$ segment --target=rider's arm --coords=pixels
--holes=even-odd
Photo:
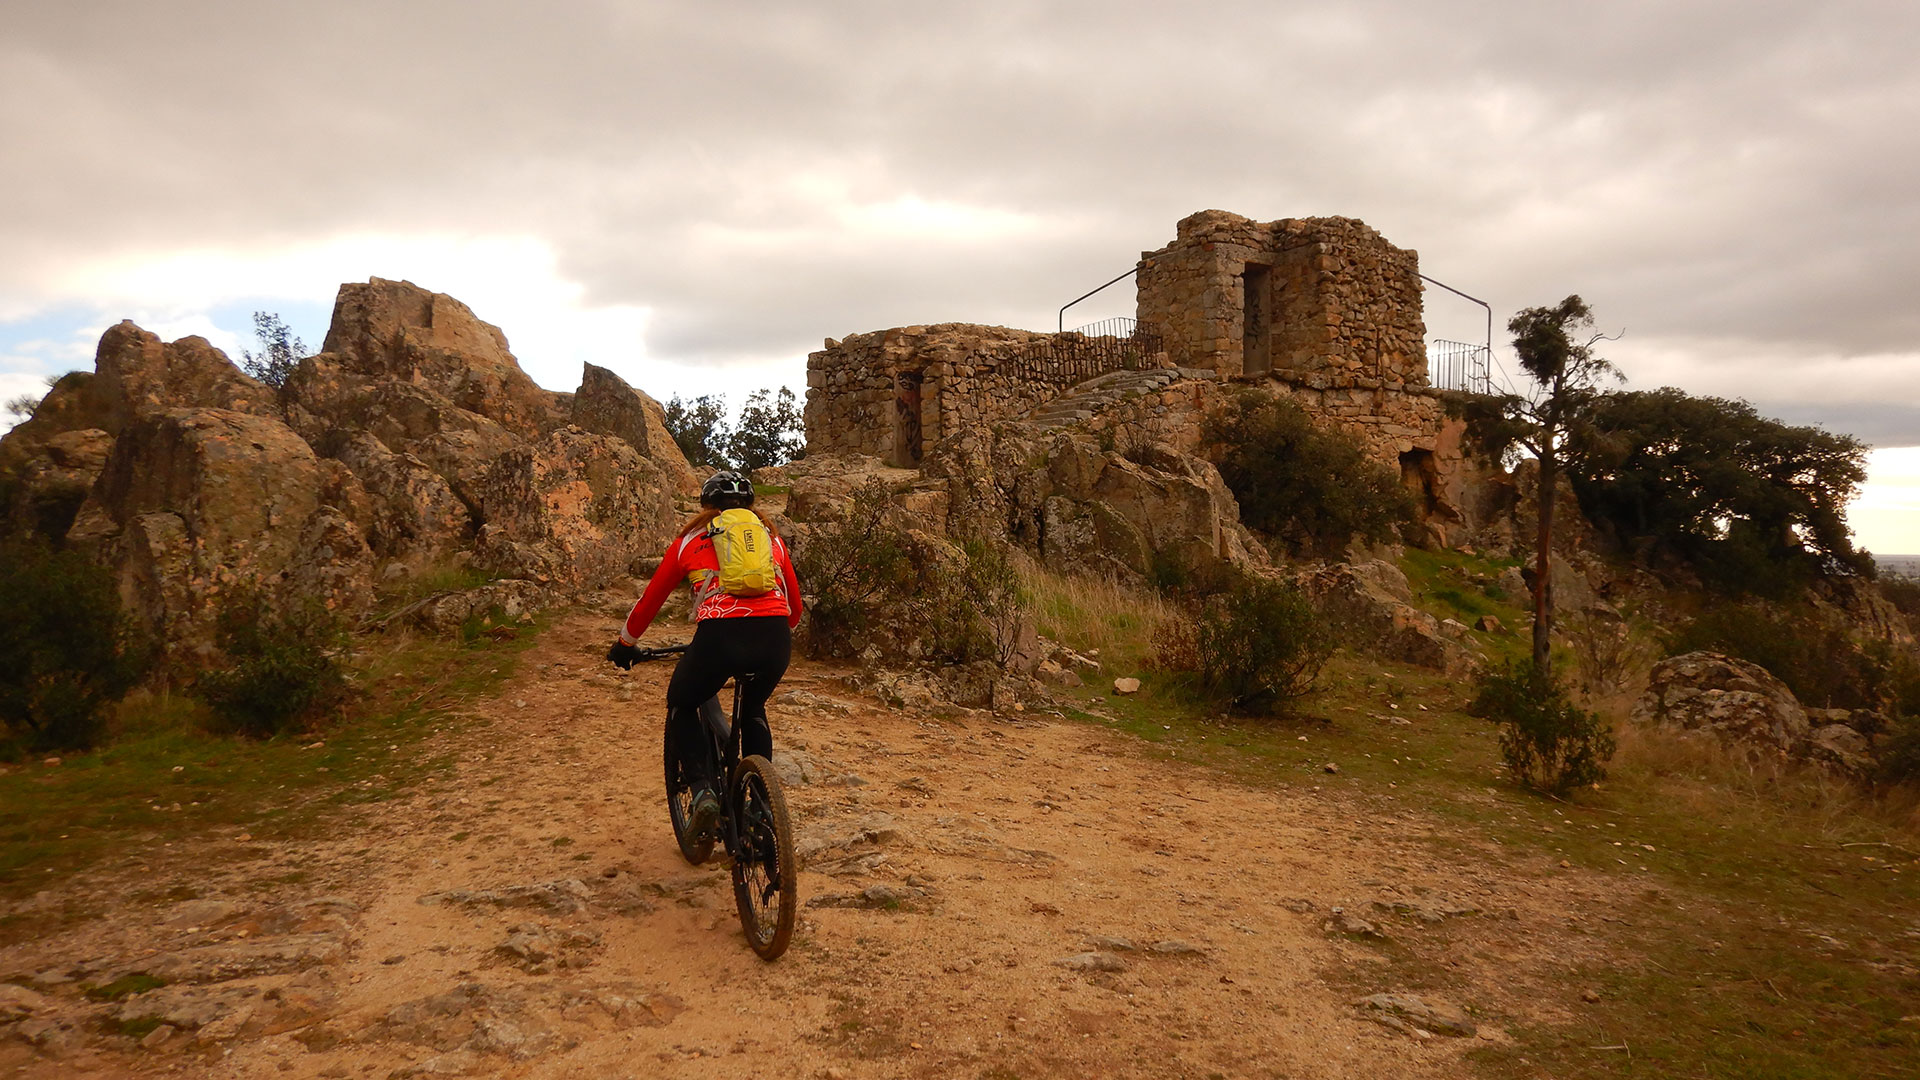
[[[643,594],[630,611],[620,635],[621,644],[635,645],[660,610],[667,598],[686,575],[687,569],[680,557],[681,540],[677,537],[670,545]]]
[[[796,627],[802,615],[803,603],[797,576],[791,562],[790,553],[783,540],[776,540],[774,548],[780,570],[782,574],[785,593],[789,609],[788,620],[791,627]]]

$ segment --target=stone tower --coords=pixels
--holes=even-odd
[[[1342,217],[1287,219],[1262,223],[1225,211],[1207,210],[1180,220],[1175,240],[1162,250],[1143,253],[1137,280],[1139,322],[1156,327],[1174,364],[1213,370],[1224,376],[1275,374],[1312,383],[1324,376],[1334,385],[1426,386],[1427,372],[1417,252],[1396,247],[1361,221]]]

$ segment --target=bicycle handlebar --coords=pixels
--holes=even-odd
[[[660,659],[670,655],[683,653],[688,649],[688,644],[684,643],[654,648],[639,649],[635,659],[642,661]]]

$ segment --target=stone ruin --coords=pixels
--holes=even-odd
[[[1252,385],[1299,402],[1315,419],[1356,436],[1376,460],[1398,471],[1417,498],[1424,526],[1434,544],[1460,543],[1480,523],[1458,423],[1449,421],[1428,378],[1418,257],[1355,219],[1335,217],[1260,222],[1212,209],[1183,218],[1170,245],[1143,253],[1136,268],[1137,316],[1130,331],[1100,337],[1078,332],[1054,334],[954,323],[889,329],[828,341],[808,358],[807,452],[937,476],[953,474],[956,449],[985,428],[1012,423],[1043,431],[1069,421],[1105,441],[1104,451],[1136,452],[1150,443],[1189,457],[1199,452],[1198,425],[1225,385]],[[1016,519],[1006,529],[1043,547],[1044,524],[1027,529]],[[1216,554],[1247,545],[1226,542],[1231,528],[1214,528]]]
[[[665,428],[661,406],[611,373],[588,365],[576,394],[544,391],[522,372],[503,335],[454,298],[378,278],[341,288],[324,346],[276,390],[250,378],[199,337],[167,343],[127,322],[102,337],[94,372],[65,376],[30,419],[0,439],[0,512],[21,528],[87,552],[116,572],[127,610],[161,637],[169,660],[189,665],[210,659],[211,629],[225,594],[250,581],[288,602],[317,601],[353,617],[452,567],[495,578],[480,591],[435,600],[427,614],[444,623],[496,606],[517,610],[617,587],[663,545],[698,484]],[[1293,397],[1323,422],[1351,431],[1420,493],[1430,540],[1458,543],[1475,524],[1458,436],[1426,378],[1417,258],[1350,218],[1294,219],[1265,223],[1211,210],[1181,220],[1173,242],[1139,261],[1137,325],[1117,333],[1044,333],[960,324],[906,327],[832,340],[808,358],[807,457],[791,467],[789,514],[798,534],[836,515],[859,479],[879,475],[920,527],[932,533],[1006,535],[1047,564],[1147,576],[1161,559],[1203,555],[1255,566],[1271,562],[1201,445],[1202,419],[1236,385]]]

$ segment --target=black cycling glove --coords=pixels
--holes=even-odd
[[[641,650],[635,645],[629,645],[617,640],[606,653],[606,660],[624,670],[630,669],[641,657]]]

